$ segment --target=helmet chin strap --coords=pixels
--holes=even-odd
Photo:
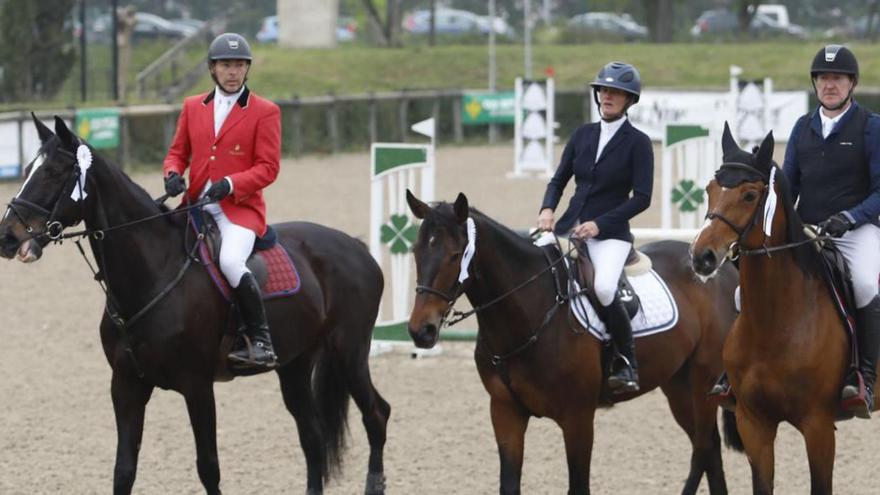
[[[633,98],[632,96],[628,96],[626,104],[623,109],[619,114],[606,116],[602,111],[601,101],[599,101],[598,90],[594,89],[594,99],[597,105],[598,110],[600,113],[601,120],[608,122],[612,122],[617,120],[623,117],[628,115],[627,113],[628,109],[634,104],[632,102]]]
[[[848,92],[846,97],[838,104],[832,107],[826,105],[822,102],[815,84],[815,80],[812,81],[814,92],[821,107],[827,110],[832,111],[836,111],[841,109],[845,107],[852,99],[852,94],[855,87],[857,83],[857,79],[853,79],[853,83]]]
[[[246,74],[243,79],[242,83],[234,92],[228,93],[226,91],[220,83],[215,74],[213,70],[209,71],[211,78],[215,83],[217,87],[221,89],[224,93],[230,94],[234,94],[241,90],[245,85],[248,80],[248,76],[250,67],[250,64],[248,64],[248,69]]]

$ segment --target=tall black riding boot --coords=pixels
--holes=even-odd
[[[259,285],[252,273],[246,273],[241,279],[238,286],[235,290],[241,312],[246,328],[245,332],[250,342],[244,348],[233,351],[227,357],[236,364],[253,367],[274,368],[277,363],[269,331],[268,323]]]
[[[853,401],[859,394],[859,388],[858,377],[854,374],[848,376],[844,387],[841,396],[847,410],[858,417],[868,419],[873,408],[873,388],[877,375],[877,361],[880,350],[880,296],[876,296],[867,306],[856,310],[856,335],[859,358],[858,367],[864,380],[865,392],[865,401]]]
[[[632,331],[631,321],[624,304],[616,294],[610,306],[604,308],[606,317],[606,324],[612,336],[615,345],[620,355],[612,367],[611,373],[608,379],[608,384],[613,393],[619,393],[634,392],[639,390],[638,366],[636,361]]]

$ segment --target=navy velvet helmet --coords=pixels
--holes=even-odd
[[[601,87],[608,87],[618,89],[633,95],[634,96],[633,103],[638,103],[641,90],[641,81],[639,72],[633,65],[618,61],[614,61],[607,64],[600,70],[595,79],[590,85],[594,90],[594,97],[598,100],[598,92]]]

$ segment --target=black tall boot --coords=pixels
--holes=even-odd
[[[636,361],[632,331],[631,321],[623,302],[619,299],[619,295],[616,295],[610,306],[604,308],[606,317],[605,323],[611,334],[619,355],[612,367],[611,373],[608,379],[608,384],[613,393],[635,392],[639,390],[638,366]]]
[[[243,365],[251,367],[274,368],[277,363],[269,331],[267,319],[259,285],[252,273],[246,273],[241,279],[238,286],[235,290],[241,312],[246,328],[245,332],[250,342],[244,348],[233,351],[228,355],[228,359],[239,365]]]
[[[859,358],[858,367],[864,381],[865,391],[865,401],[854,401],[859,395],[859,388],[858,377],[854,373],[848,376],[841,394],[846,409],[858,417],[868,419],[873,408],[873,388],[877,375],[876,371],[878,355],[880,351],[880,296],[876,296],[867,306],[856,310],[856,335]]]

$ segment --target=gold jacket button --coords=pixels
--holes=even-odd
[[[212,160],[212,161],[216,159],[216,158],[213,154],[211,157],[210,155],[210,160]]]

